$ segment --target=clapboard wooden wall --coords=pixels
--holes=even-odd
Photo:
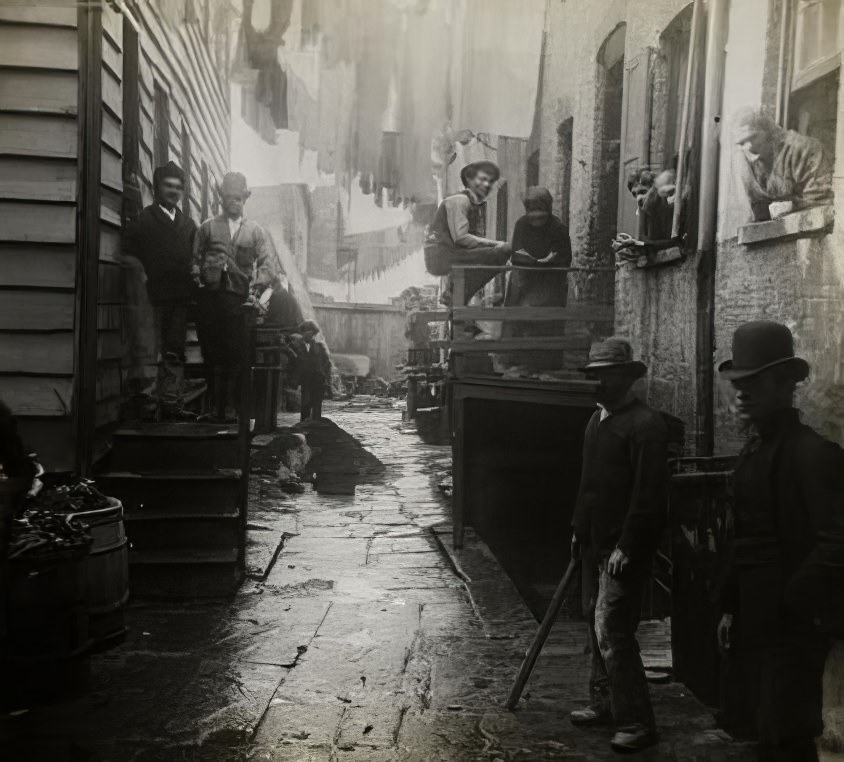
[[[79,432],[74,429],[74,377],[84,360],[80,351],[80,296],[85,286],[96,291],[96,369],[85,377],[96,378],[96,411],[91,425],[102,432],[117,420],[133,374],[149,375],[156,359],[151,356],[151,314],[138,269],[121,256],[121,228],[138,205],[127,204],[133,180],[145,205],[152,202],[152,174],[155,163],[171,159],[185,166],[189,190],[184,209],[198,222],[211,211],[214,182],[226,171],[229,152],[228,95],[223,74],[212,58],[207,9],[212,0],[125,2],[134,22],[108,3],[102,2],[101,133],[99,209],[87,210],[82,184],[80,96],[85,70],[80,59],[80,11],[75,0],[51,0],[50,4],[29,6],[0,1],[0,396],[20,418],[24,436],[51,470],[72,469]],[[79,254],[80,223],[92,213],[98,218],[96,284],[89,283],[91,271]],[[139,357],[147,364],[139,370]]]

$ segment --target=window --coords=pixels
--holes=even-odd
[[[183,201],[183,212],[187,217],[191,217],[191,202],[192,188],[191,175],[192,169],[191,146],[190,133],[183,119],[181,135],[182,168],[184,173],[185,179]]]
[[[557,131],[558,139],[558,149],[557,153],[559,166],[559,190],[558,197],[560,208],[560,218],[564,224],[569,225],[573,152],[573,116],[560,123]]]
[[[170,124],[169,113],[169,96],[157,81],[154,87],[154,106],[155,110],[154,121],[154,162],[156,167],[166,164],[169,158],[169,128]]]
[[[840,18],[842,6],[841,0],[798,0],[796,11],[794,41],[792,85],[793,90],[806,86],[840,67]]]

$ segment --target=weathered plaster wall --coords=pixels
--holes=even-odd
[[[558,128],[567,118],[573,118],[571,172],[570,225],[575,265],[613,264],[613,252],[596,248],[595,219],[604,198],[597,147],[600,136],[599,104],[601,81],[598,53],[603,43],[618,25],[625,22],[625,61],[633,60],[646,46],[657,47],[660,34],[688,4],[687,0],[594,0],[590,3],[552,2],[549,6],[540,142],[540,181],[552,191],[558,204],[565,166],[558,143]],[[695,393],[696,278],[693,260],[682,264],[646,270],[626,266],[616,271],[614,291],[616,332],[630,337],[637,351],[650,367],[647,396],[651,403],[685,419],[687,442],[694,441]],[[596,301],[613,297],[612,277],[602,276],[603,284],[573,278],[573,301]]]

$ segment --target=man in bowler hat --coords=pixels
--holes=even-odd
[[[719,372],[735,389],[736,412],[751,434],[739,457],[734,474],[733,552],[721,598],[723,613],[717,632],[719,644],[729,654],[731,696],[739,705],[726,708],[728,716],[755,724],[760,762],[817,762],[815,738],[822,733],[822,680],[831,634],[844,630],[844,451],[800,421],[799,411],[792,406],[796,385],[808,377],[809,363],[795,355],[792,333],[786,326],[765,320],[742,324],[733,335],[732,358],[720,364]],[[741,717],[743,711],[756,717]]]
[[[662,415],[637,398],[631,390],[635,381],[646,373],[646,365],[632,358],[632,347],[625,338],[615,337],[592,344],[584,372],[600,385],[597,395],[599,407],[589,422],[585,433],[581,482],[573,519],[572,557],[583,559],[584,596],[592,654],[589,707],[571,713],[571,721],[578,726],[613,724],[616,729],[610,745],[617,751],[639,751],[658,742],[649,691],[636,637],[645,588],[665,522],[668,432]]]

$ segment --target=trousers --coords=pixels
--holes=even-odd
[[[305,420],[309,418],[318,419],[322,417],[322,404],[324,396],[325,378],[323,374],[319,373],[306,373],[301,375],[301,420]]]
[[[646,677],[636,636],[646,584],[649,577],[650,567],[648,562],[631,562],[619,576],[611,576],[607,569],[607,559],[598,559],[588,552],[583,561],[584,596],[592,655],[590,679],[590,693],[593,707],[601,713],[610,709],[616,728],[637,727],[655,729],[655,721]]]
[[[179,301],[153,303],[153,313],[157,354],[160,355],[157,385],[159,400],[164,407],[179,407],[183,404],[184,374],[187,321],[187,304]]]

